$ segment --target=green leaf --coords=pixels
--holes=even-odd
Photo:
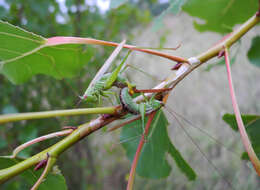
[[[260,52],[259,54],[260,50],[260,36],[257,36],[252,39],[252,43],[247,55],[250,62],[255,65],[259,67],[260,67]]]
[[[246,130],[249,136],[252,146],[256,153],[259,159],[260,159],[260,115],[259,118],[256,120],[250,122],[246,128]]]
[[[222,118],[233,130],[238,131],[238,128],[235,116],[236,115],[227,113],[225,114],[224,114]],[[260,118],[260,116],[258,115],[241,115],[243,122],[246,128],[247,128],[248,125],[250,125],[250,123],[255,121],[256,120]]]
[[[91,52],[85,51],[85,46],[81,45],[75,45],[69,44],[53,46],[45,46],[47,39],[40,36],[24,30],[18,27],[12,25],[6,22],[0,21],[0,73],[4,75],[12,82],[16,84],[23,83],[27,81],[33,76],[37,74],[42,74],[51,76],[57,79],[61,79],[65,77],[71,77],[75,76],[79,72],[83,65],[89,61],[92,55]]]
[[[224,0],[206,0],[202,2],[199,0],[190,0],[183,6],[183,10],[192,16],[197,17],[203,20],[205,22],[202,24],[200,24],[196,21],[194,21],[194,26],[197,30],[201,32],[208,31],[212,31],[220,33],[224,33],[231,32],[233,27],[237,24],[242,23],[255,14],[258,8],[258,0],[228,0],[230,1]]]
[[[249,156],[248,156],[247,152],[243,152],[241,156],[241,159],[244,160],[249,160]]]
[[[179,13],[181,9],[181,7],[185,4],[186,0],[170,0],[169,5],[169,7],[164,11],[155,19],[154,20],[153,27],[153,31],[157,31],[159,29],[163,27],[163,19],[167,14],[171,13],[175,15]]]
[[[128,0],[111,0],[110,3],[110,7],[111,9],[115,9],[124,4],[128,2]]]
[[[39,190],[47,190],[51,189],[60,190],[64,190],[68,189],[66,183],[65,179],[59,170],[54,165],[53,170],[47,177],[44,182],[40,185]],[[40,176],[43,170],[44,169],[42,169],[38,171],[34,171],[33,169],[29,169],[20,174],[21,180],[23,182],[23,186],[27,186],[28,187],[27,189],[33,186],[33,185],[37,180]],[[22,159],[14,159],[2,157],[0,157],[0,169],[2,169],[10,167],[22,161]],[[15,183],[17,182],[17,178],[16,180],[12,180],[11,183]],[[10,181],[9,184],[7,185],[10,185]]]
[[[180,153],[175,147],[172,143],[170,147],[169,145],[169,150],[168,150],[170,154],[175,161],[179,169],[186,175],[189,180],[195,180],[196,178],[196,174],[193,170],[183,158]]]
[[[159,110],[154,119],[150,128],[150,133],[147,138],[147,142],[145,143],[140,156],[138,163],[137,170],[137,174],[141,176],[154,179],[164,178],[170,175],[171,167],[166,159],[168,153],[172,156],[181,170],[190,180],[194,180],[196,178],[196,174],[188,164],[182,157],[178,151],[173,145],[170,140],[167,132],[167,128],[168,122],[163,112]],[[131,139],[142,134],[142,129],[140,121],[136,121],[123,127],[121,132],[120,139],[122,142],[128,139]],[[132,161],[134,157],[139,143],[140,137],[133,141],[122,144],[126,152],[128,158]]]
[[[242,119],[246,128],[246,131],[249,137],[253,148],[259,159],[260,159],[260,115],[242,115]],[[235,115],[231,114],[226,114],[223,116],[223,120],[233,129],[238,132],[237,123],[236,125]],[[241,159],[248,159],[248,156],[246,152],[245,152],[241,155]]]
[[[57,166],[54,166],[53,169],[52,173],[50,173],[47,177],[47,178],[40,186],[39,190],[46,190],[50,189],[61,190],[66,190],[68,189],[66,183],[64,176],[62,175],[60,171],[57,171]]]

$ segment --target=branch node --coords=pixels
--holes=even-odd
[[[176,65],[171,68],[171,70],[178,70],[181,66],[183,63],[180,62],[179,61]]]
[[[47,151],[47,158],[43,160],[42,160],[35,166],[34,171],[36,171],[44,167],[44,165],[45,167],[49,158],[49,154]]]
[[[219,52],[217,58],[220,58],[224,56],[225,52],[226,51],[222,50],[220,51]]]
[[[256,14],[257,17],[260,17],[260,7]]]
[[[191,57],[188,59],[188,63],[191,65],[195,64],[199,64],[202,62],[196,57]]]

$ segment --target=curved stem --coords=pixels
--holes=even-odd
[[[147,136],[149,131],[149,129],[152,123],[152,121],[156,113],[157,112],[153,112],[148,116],[148,120],[146,124],[145,131],[141,138],[138,146],[137,149],[134,159],[132,164],[128,181],[127,190],[132,190],[133,188],[135,176],[137,164],[144,144],[145,142],[145,136]]]
[[[40,177],[37,181],[33,186],[31,189],[32,190],[37,190],[44,179],[48,174],[51,170],[56,161],[56,158],[55,158],[48,156],[48,152],[47,155],[47,164],[43,172]]]
[[[67,149],[86,136],[99,129],[109,123],[117,119],[117,117],[111,117],[105,120],[104,120],[102,116],[100,116],[100,117],[88,123],[83,124],[81,125],[68,136],[52,146],[33,156],[8,168],[2,169],[0,171],[0,184],[3,183],[9,179],[19,174],[25,170],[35,165],[41,161],[47,159],[46,154],[48,153],[52,156],[56,158],[63,152]]]
[[[14,150],[12,155],[9,157],[14,158],[18,155],[19,151],[20,152],[26,148],[36,143],[47,140],[48,139],[56,137],[66,136],[72,133],[73,131],[73,129],[67,129],[69,130],[65,130],[57,132],[56,132],[46,135],[36,138],[25,143],[19,146]]]
[[[46,46],[52,46],[66,44],[90,44],[97,45],[110,46],[114,46],[114,47],[119,45],[118,43],[100,40],[89,38],[71,37],[58,36],[56,37],[52,37],[47,39],[45,45]],[[171,55],[157,51],[149,49],[145,49],[136,47],[137,46],[129,45],[126,44],[122,47],[129,49],[155,55],[158,56],[163,57],[176,62],[187,62],[187,59],[180,57]]]
[[[86,123],[82,125],[72,133],[54,145],[48,148],[34,156],[27,159],[15,165],[5,169],[0,170],[0,184],[15,176],[43,160],[46,159],[46,153],[49,152],[53,156],[57,157],[63,152],[67,149],[86,136],[99,129],[109,123],[119,118],[117,117],[109,117],[105,118],[99,117],[89,123]],[[186,76],[194,70],[203,63],[213,57],[217,55],[223,46],[223,44],[215,46],[214,47],[196,57],[201,61],[190,65],[188,64],[183,64],[175,73],[170,76],[164,81],[155,87],[156,89],[170,87],[168,86],[174,87]],[[223,42],[226,47],[229,47],[249,30],[259,22],[260,18],[254,15],[244,24],[240,28],[234,32]],[[70,43],[71,37],[55,37],[47,40],[49,44],[45,44],[42,46],[53,45],[59,45],[61,41],[63,42]],[[108,45],[112,46],[116,46],[119,44],[111,42],[99,41],[92,39],[88,39],[90,43],[92,40],[92,44]],[[171,56],[169,59],[180,62],[187,62],[187,60],[182,58]],[[78,44],[83,43],[81,38],[73,38],[74,42]],[[125,45],[125,48],[136,50],[139,49],[134,46]],[[136,101],[141,101],[143,98],[143,96],[136,98]],[[114,106],[109,112],[116,112],[116,108]],[[139,50],[147,53],[150,51],[141,49]],[[133,184],[133,180],[129,182],[130,188]],[[156,55],[163,56],[154,52],[153,53],[149,52]],[[121,111],[120,116],[126,114]],[[51,117],[56,117],[53,112]],[[93,109],[99,109],[100,114],[100,108],[90,108]],[[37,118],[47,118],[45,117],[34,117]],[[153,94],[147,94],[147,96],[151,96]],[[28,116],[24,118],[32,118]],[[132,180],[134,178],[134,172],[133,174]],[[18,120],[22,120],[22,118],[18,119]],[[78,115],[78,113],[73,115]],[[18,121],[16,120],[11,121]]]
[[[241,137],[242,141],[250,159],[258,175],[260,176],[260,162],[252,146],[248,136],[245,129],[240,113],[240,112],[236,98],[232,80],[230,65],[228,49],[226,47],[224,53],[226,65],[228,77],[229,86],[232,103],[232,104],[236,118],[237,123]]]

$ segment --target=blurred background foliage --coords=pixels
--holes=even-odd
[[[90,37],[110,41],[120,42],[123,38],[127,38],[127,43],[131,44],[135,37],[137,28],[143,28],[153,21],[155,31],[164,26],[162,18],[167,12],[177,13],[186,1],[178,0],[144,0],[121,0],[117,1],[113,0],[111,5],[118,9],[109,9],[109,0],[4,0],[0,0],[0,19],[45,37],[60,36],[73,36]],[[102,65],[113,49],[108,47],[90,47],[85,47],[89,53],[85,65],[75,78],[58,81],[48,76],[38,75],[28,82],[22,85],[14,85],[0,74],[0,110],[3,114],[7,113],[26,112],[74,108],[78,95],[82,94],[100,66]],[[102,150],[94,150],[91,137],[85,139],[63,154],[59,160],[58,164],[64,175],[69,189],[124,189],[126,184],[129,166],[122,165],[119,161],[124,159],[121,150],[111,150],[111,146],[103,146],[107,154],[104,163],[100,164],[96,160]],[[76,126],[91,118],[81,116],[80,117],[60,118],[26,121],[6,124],[5,127],[0,127],[0,149],[1,155],[9,155],[16,146],[38,136],[59,130],[66,125]],[[235,1],[236,5],[226,12],[234,15],[222,14],[216,19],[214,14],[218,14],[219,10],[226,6],[226,1],[221,0],[217,3],[218,7],[213,3],[210,8],[200,9],[200,0],[191,0],[182,8],[189,14],[209,21],[210,25],[194,23],[195,28],[201,31],[209,30],[221,33],[229,32],[236,23],[241,23],[257,9],[256,0],[251,0],[247,2],[249,8],[245,5],[239,6],[244,0]],[[56,142],[54,139],[36,145],[23,151],[19,156],[26,157],[34,154]],[[4,189],[29,189],[18,177],[4,185]],[[155,182],[154,188],[167,188],[161,180]],[[256,46],[251,52],[253,59],[259,61]],[[166,40],[166,34],[159,36],[161,47]],[[146,179],[139,179],[138,183],[140,188],[147,183]],[[228,21],[222,27],[216,27],[224,20]],[[103,168],[106,164],[111,166]],[[82,104],[81,107],[90,105]],[[240,11],[234,10],[238,7]],[[214,23],[209,20],[213,18]]]
[[[0,2],[0,19],[7,21],[15,25],[45,37],[60,36],[73,36],[90,37],[103,40],[120,42],[126,36],[129,44],[133,38],[132,32],[135,27],[147,25],[151,20],[152,15],[151,10],[158,1],[137,1],[121,6],[115,10],[109,10],[109,1],[59,0],[6,0]],[[88,48],[89,60],[76,78],[57,81],[52,78],[41,75],[36,76],[28,82],[22,85],[12,85],[7,79],[0,75],[0,107],[1,113],[31,112],[35,111],[74,108],[78,96],[83,92],[95,74],[98,68],[102,65],[114,48]],[[65,175],[69,189],[102,189],[105,178],[114,178],[113,172],[103,171],[95,161],[96,155],[92,153],[91,142],[89,138],[80,143],[63,155],[59,162],[60,167]],[[9,155],[16,146],[38,136],[59,130],[65,125],[77,125],[86,121],[90,118],[80,116],[67,119],[57,118],[52,119],[28,121],[6,124],[6,127],[0,127],[0,149],[1,155]],[[53,144],[57,140],[53,139],[39,144],[25,150],[19,155],[23,157],[27,157]],[[6,189],[28,189],[21,180],[12,180],[3,187]],[[126,181],[123,175],[123,179],[119,180],[118,177],[111,181],[115,188],[120,188],[125,186]]]

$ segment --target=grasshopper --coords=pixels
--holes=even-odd
[[[113,94],[115,93],[108,90],[113,86],[119,87],[120,88],[127,87],[130,89],[131,89],[136,85],[131,84],[127,79],[120,74],[121,69],[123,66],[131,51],[129,51],[125,58],[123,60],[117,68],[111,73],[107,73],[102,76],[101,77],[101,78],[88,87],[83,96],[79,97],[81,98],[81,100],[85,99],[89,102],[101,102],[101,96],[108,97],[109,94]]]

